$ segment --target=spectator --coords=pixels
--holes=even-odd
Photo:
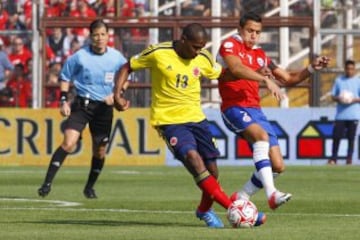
[[[204,0],[186,0],[181,6],[181,15],[184,16],[210,16],[210,11],[211,5],[210,1]]]
[[[266,1],[265,2],[265,11],[269,11],[277,7],[279,7],[279,0],[268,0]]]
[[[91,6],[97,14],[99,16],[106,16],[107,12],[107,4],[105,0],[95,0],[90,3]]]
[[[26,67],[24,69],[25,73],[28,73],[27,62],[32,58],[32,54],[24,45],[23,39],[19,37],[15,37],[12,42],[12,50],[10,54],[9,53],[9,58],[12,64],[14,65],[21,64]]]
[[[24,23],[27,29],[31,29],[32,17],[32,1],[30,0],[25,0],[23,3],[22,7],[23,11],[23,16],[22,16],[24,19]]]
[[[7,78],[9,77],[10,73],[13,69],[14,68],[10,61],[6,52],[2,49],[4,45],[4,43],[2,39],[0,37],[0,90],[4,88],[6,85]]]
[[[330,164],[336,164],[338,155],[338,151],[341,138],[346,137],[348,141],[348,146],[346,160],[346,164],[352,164],[352,157],[354,149],[354,143],[358,122],[360,118],[360,78],[356,75],[355,62],[351,60],[345,61],[345,74],[338,77],[336,79],[332,89],[332,99],[337,103],[334,127],[333,130],[332,156],[328,162]]]
[[[50,0],[46,7],[46,16],[49,17],[56,17],[63,16],[65,12],[66,6],[66,4],[64,0]]]
[[[49,65],[55,61],[56,60],[56,56],[52,49],[51,48],[48,44],[45,45],[46,57],[46,66],[49,67]]]
[[[77,38],[76,37],[72,39],[70,43],[70,47],[68,51],[65,56],[67,58],[72,55],[78,50],[80,49],[82,45],[81,44]]]
[[[60,100],[59,102],[60,96],[59,77],[62,65],[60,62],[56,62],[52,64],[51,65],[48,73],[46,86],[45,91],[45,107],[50,108],[58,108],[60,105]]]
[[[77,3],[77,7],[70,12],[70,16],[75,17],[84,17],[82,18],[91,17],[97,17],[97,15],[95,11],[91,8],[86,0],[78,0]]]
[[[6,28],[6,24],[8,20],[9,16],[7,11],[5,10],[3,6],[3,2],[1,0],[0,2],[0,30],[5,30]]]
[[[241,4],[243,8],[243,12],[254,12],[259,15],[262,15],[265,11],[265,1],[267,0],[255,0],[249,1],[245,0],[241,0]]]
[[[135,40],[141,40],[145,38],[147,39],[149,34],[148,29],[149,28],[132,28],[131,31],[131,37]],[[135,9],[135,16],[137,17],[137,21],[140,22],[144,22],[148,21],[143,17],[146,17],[145,6],[146,5],[137,5],[137,7]]]
[[[84,18],[95,17],[97,16],[95,11],[90,7],[89,6],[86,0],[79,0],[77,3],[77,7],[76,9],[71,11],[70,14],[71,17],[79,17]],[[89,32],[88,28],[75,28],[73,29],[73,33],[78,39],[82,46],[83,45],[85,41],[89,36]]]
[[[159,12],[159,16],[175,16],[176,12],[176,8],[174,7],[170,8],[168,8],[164,10]],[[159,0],[159,6],[162,6],[167,4],[171,2],[171,0]],[[169,37],[168,39],[170,39]]]
[[[313,5],[312,1],[306,0],[302,0],[292,5],[290,8],[296,17],[297,16],[311,16],[313,15],[313,11],[312,7]]]
[[[22,31],[26,30],[26,27],[24,23],[20,20],[19,15],[18,13],[14,13],[10,15],[8,20],[6,24],[6,29],[9,30],[18,30]]]
[[[121,8],[122,9],[121,14],[122,17],[134,17],[135,15],[135,5],[133,0],[124,0],[124,2]]]
[[[336,4],[336,1],[332,0],[325,0],[327,1],[322,1],[321,4],[324,9],[321,12],[321,17],[320,15],[321,21],[321,27],[324,28],[330,28],[334,26],[337,22],[337,15],[335,10],[334,12],[334,8]]]
[[[64,41],[66,37],[66,36],[62,30],[61,28],[53,28],[52,31],[51,35],[47,37],[48,44],[54,53],[56,57],[58,57],[61,59],[63,59],[65,55],[64,48]]]
[[[8,88],[4,88],[0,90],[0,107],[11,107],[11,105],[9,100],[13,97],[12,94],[11,90]]]
[[[241,0],[223,0],[225,1],[221,1],[221,5],[222,9],[221,12],[222,16],[227,17],[238,17],[240,16],[241,8]]]
[[[13,96],[10,100],[10,106],[24,108],[31,106],[32,94],[32,85],[30,80],[26,78],[25,71],[25,66],[20,63],[16,65],[13,72],[13,75],[9,81],[7,83],[6,87],[11,90]]]

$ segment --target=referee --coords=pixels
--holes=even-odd
[[[113,48],[107,46],[109,41],[108,26],[103,20],[96,20],[91,23],[89,28],[91,43],[80,49],[65,62],[60,75],[61,102],[60,111],[63,116],[67,117],[65,124],[64,138],[61,144],[52,155],[45,179],[38,191],[39,196],[44,197],[50,193],[52,183],[57,172],[61,166],[68,154],[73,151],[80,138],[82,132],[88,123],[92,139],[92,152],[91,167],[86,185],[83,192],[86,198],[92,199],[97,197],[93,187],[104,165],[105,155],[112,124],[113,112],[113,92],[115,72],[128,61],[124,57],[120,52]],[[71,82],[76,90],[77,96],[70,105],[68,98],[68,93]]]

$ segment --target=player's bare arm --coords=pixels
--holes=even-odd
[[[300,71],[287,71],[279,67],[273,68],[272,72],[275,77],[280,83],[283,86],[293,86],[307,79],[316,71],[322,70],[328,66],[330,60],[331,59],[325,56],[319,56],[312,61],[312,63],[305,68]]]
[[[114,97],[114,107],[119,111],[123,111],[127,110],[130,106],[130,101],[124,98],[124,92],[127,88],[129,84],[128,79],[130,68],[128,64],[125,64],[120,70],[117,74],[115,78]]]
[[[224,72],[223,76],[221,76],[220,80],[227,81],[235,80],[240,79],[246,79],[265,83],[267,87],[270,92],[277,100],[281,100],[283,97],[283,95],[280,89],[274,81],[270,78],[252,70],[252,69],[243,64],[242,64],[241,60],[237,57],[232,55],[230,55],[223,58],[225,62],[228,67],[228,71]]]

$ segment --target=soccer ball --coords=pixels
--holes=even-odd
[[[241,199],[237,199],[239,200],[234,201],[227,211],[227,218],[232,226],[235,228],[250,228],[254,226],[256,222],[258,214],[258,212],[257,208],[255,204],[249,200]]]
[[[352,92],[344,90],[344,92],[343,90],[340,94],[340,98],[341,102],[347,104],[351,103],[353,99],[353,95]]]

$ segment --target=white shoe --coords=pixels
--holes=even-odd
[[[283,204],[287,202],[291,199],[292,195],[293,194],[288,193],[284,193],[277,190],[276,191],[272,193],[272,194],[268,200],[269,207],[274,210]]]

